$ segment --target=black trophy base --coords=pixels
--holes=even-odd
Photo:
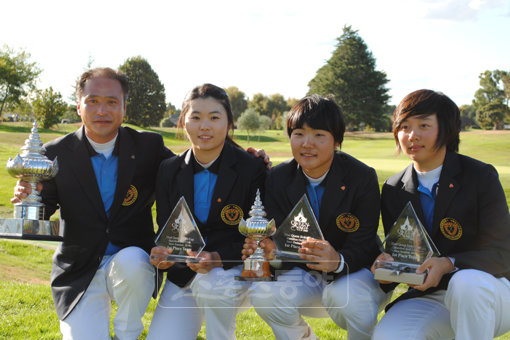
[[[376,268],[374,272],[374,279],[380,281],[386,281],[398,283],[404,283],[410,285],[422,285],[425,281],[427,274],[426,272],[419,274],[414,271],[420,266],[413,264],[408,264],[396,262],[377,261],[375,266]]]
[[[0,219],[0,238],[14,239],[31,240],[58,241],[63,241],[63,222],[61,225],[60,221],[53,221],[32,219],[16,218],[10,219]]]

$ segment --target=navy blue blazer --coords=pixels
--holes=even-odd
[[[202,223],[194,216],[196,222],[202,235],[206,241],[205,251],[218,252],[222,260],[223,268],[229,269],[241,263],[241,252],[245,237],[238,230],[238,223],[243,216],[245,220],[249,217],[250,209],[255,199],[257,188],[263,195],[264,183],[267,171],[263,159],[257,158],[227,141],[224,146],[221,156],[218,176],[213,194],[208,218],[206,223]],[[192,154],[192,150],[190,149],[180,155],[164,161],[161,165],[158,173],[156,194],[157,222],[160,230],[165,224],[181,196],[184,196],[193,215],[194,213],[194,189]],[[177,263],[167,270],[167,278],[178,286],[183,287],[197,274],[182,263]],[[235,221],[227,219],[222,212],[231,205],[235,205],[241,210]]]
[[[339,274],[332,274],[334,278],[366,268],[370,267],[378,253],[376,238],[379,221],[380,205],[379,187],[376,172],[371,168],[344,152],[336,151],[329,171],[324,181],[325,189],[319,210],[319,224],[325,239],[338,251],[343,255],[345,263],[344,269]],[[291,159],[271,169],[266,182],[266,193],[264,202],[269,218],[274,218],[277,226],[281,224],[299,200],[307,191],[308,180],[304,175],[299,165],[295,160]],[[298,265],[306,270],[310,270],[306,266]],[[345,224],[346,219],[354,224]]]
[[[149,132],[139,132],[127,127],[120,127],[118,137],[118,179],[109,219],[105,211],[86,144],[83,127],[77,131],[43,145],[48,159],[58,157],[59,171],[55,178],[43,183],[42,200],[46,205],[45,218],[49,218],[59,207],[61,217],[65,222],[64,239],[55,252],[51,276],[51,288],[58,317],[63,320],[80,300],[96,272],[109,241],[120,247],[137,246],[149,252],[155,236],[151,210],[155,197],[155,181],[157,170],[163,159],[173,156],[172,152],[165,147],[161,135]]]
[[[442,256],[454,257],[457,269],[477,269],[499,277],[510,278],[510,216],[504,191],[498,178],[498,174],[493,166],[454,152],[447,152],[440,175],[436,199],[431,237]],[[411,201],[421,222],[425,221],[419,194],[417,176],[413,166],[409,165],[406,169],[388,179],[383,186],[381,204],[383,224],[387,234],[407,202]],[[425,293],[412,289],[401,297],[404,299],[447,288],[447,284],[453,273],[444,276],[438,287],[429,289]]]

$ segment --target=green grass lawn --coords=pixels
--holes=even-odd
[[[51,242],[35,242],[0,239],[0,312],[2,316],[0,320],[0,339],[60,339],[58,320],[54,311],[49,284],[52,254],[56,244]],[[404,156],[395,156],[395,146],[392,133],[347,133],[341,149],[376,169],[381,186],[385,179],[406,167],[410,163]],[[471,131],[461,133],[460,152],[467,155],[492,164],[497,168],[509,203],[510,199],[510,131]],[[243,147],[251,146],[264,149],[271,157],[273,164],[277,164],[291,157],[290,149],[286,133],[282,131],[267,131],[260,136],[250,136],[250,143],[244,131],[235,130],[235,140]],[[6,164],[8,157],[15,157],[30,132],[30,125],[26,123],[0,123],[0,164]],[[269,327],[251,310],[238,314],[237,325],[237,339],[273,339],[272,333]],[[0,217],[12,217],[12,205],[10,201],[16,180],[8,175],[4,166],[0,166]],[[306,318],[320,339],[346,339],[346,332],[340,329],[329,319],[314,319]],[[169,128],[154,128],[150,130],[163,134],[166,145],[178,154],[190,146],[185,138],[177,138],[177,130]],[[41,139],[45,142],[75,130],[78,124],[62,125],[53,130],[40,130]],[[141,338],[145,338],[156,303],[153,299],[150,304],[143,320],[145,328]],[[203,326],[198,339],[205,339],[205,331]],[[404,288],[400,286],[394,295],[402,294]],[[510,340],[510,333],[497,339]]]

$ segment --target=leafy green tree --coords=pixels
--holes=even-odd
[[[270,116],[270,114],[268,110],[268,106],[269,98],[261,93],[257,93],[253,95],[252,99],[248,101],[248,108],[252,108],[260,115]]]
[[[247,109],[248,105],[248,104],[245,93],[234,86],[231,86],[226,89],[227,94],[228,94],[231,105],[234,121],[238,121],[237,120],[243,112]]]
[[[270,117],[264,116],[259,116],[259,127],[258,131],[260,132],[258,135],[258,141],[260,141],[260,133],[262,133],[267,130],[271,129],[272,125],[273,125],[273,121]]]
[[[299,102],[299,99],[295,98],[288,98],[286,101],[288,109],[290,110],[293,106]]]
[[[242,130],[246,130],[247,134],[247,140],[249,143],[250,133],[250,132],[254,132],[258,130],[260,127],[260,119],[259,115],[255,110],[254,108],[249,108],[243,112],[239,118],[237,122],[238,124],[238,128]]]
[[[462,129],[465,130],[472,127],[476,127],[479,128],[479,126],[476,121],[476,108],[472,105],[463,105],[459,107],[460,112],[461,126]]]
[[[282,118],[281,129],[285,131],[287,130],[287,122],[288,116],[290,112],[291,111],[287,111],[282,114]]]
[[[38,91],[37,95],[32,104],[33,109],[35,118],[39,121],[43,128],[50,128],[54,125],[60,122],[63,115],[67,109],[67,104],[63,101],[62,96],[59,92],[55,92],[51,87],[43,91]]]
[[[473,101],[473,105],[478,108],[488,104],[489,103],[496,100],[505,101],[505,93],[504,89],[503,76],[508,75],[508,73],[504,71],[499,70],[491,71],[487,70],[479,75],[480,82],[479,80],[480,87],[475,93],[475,98]]]
[[[348,130],[358,129],[361,123],[377,128],[381,125],[380,118],[384,114],[386,104],[389,98],[387,86],[388,80],[385,73],[376,70],[376,61],[364,41],[351,26],[344,26],[343,33],[337,40],[336,49],[329,60],[317,72],[315,77],[308,83],[309,89],[308,94],[332,95],[343,110]]]
[[[510,73],[505,71],[497,70],[491,71],[487,70],[479,75],[479,80],[480,88],[476,91],[474,96],[473,105],[476,109],[476,119],[482,128],[487,129],[502,129],[504,120],[508,114],[508,107],[509,97],[507,97],[507,93],[509,93],[508,85]]]
[[[6,103],[20,103],[20,99],[28,94],[28,92],[35,89],[35,82],[41,71],[40,71],[35,62],[29,62],[30,54],[24,51],[16,52],[12,50],[9,47],[5,46],[0,50],[0,118],[5,105]]]
[[[165,91],[164,87],[155,71],[153,70],[148,61],[140,56],[136,56],[128,59],[118,68],[128,76],[129,82],[129,91],[126,110],[126,122],[144,127],[153,126],[158,126],[166,111]]]
[[[510,114],[510,110],[508,106],[504,104],[498,99],[491,102],[478,109],[476,115],[476,119],[482,128],[487,129],[491,129],[500,130],[504,128],[504,118]]]
[[[283,121],[283,114],[281,114],[277,116],[274,121],[275,127],[275,129],[280,130],[282,129]]]
[[[259,119],[259,130],[262,131],[269,130],[272,126],[273,122],[272,119],[266,116],[260,116]]]
[[[510,72],[507,72],[502,75],[501,80],[503,84],[504,91],[507,102],[506,100],[506,102],[507,106],[510,100]]]
[[[270,95],[267,104],[267,110],[269,114],[269,115],[273,120],[279,115],[288,110],[289,108],[285,99],[281,94],[277,93],[277,94]]]

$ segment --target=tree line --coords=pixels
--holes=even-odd
[[[356,30],[349,26],[344,26],[342,35],[338,37],[335,49],[325,64],[318,69],[315,76],[308,83],[308,94],[316,93],[325,96],[333,97],[343,110],[348,130],[383,131],[390,131],[392,113],[395,107],[388,104],[390,98],[387,86],[389,81],[385,73],[376,69],[376,59]],[[79,121],[75,105],[69,105],[63,100],[62,95],[51,88],[40,90],[35,87],[35,83],[41,71],[36,63],[30,61],[30,54],[24,51],[17,52],[5,46],[0,51],[0,119],[4,111],[32,117],[40,121],[43,127],[48,128],[64,119],[71,121]],[[175,105],[166,102],[165,89],[158,76],[146,59],[138,56],[127,59],[119,68],[128,76],[130,87],[125,122],[144,127],[153,126],[173,126],[180,111]],[[510,121],[510,71],[496,70],[488,70],[480,74],[480,88],[476,90],[472,104],[460,106],[463,128],[503,129],[505,121]],[[238,128],[251,132],[263,129],[285,129],[286,114],[298,99],[285,97],[279,93],[268,95],[257,93],[250,98],[237,87],[232,86],[225,89],[231,101],[234,118]]]

